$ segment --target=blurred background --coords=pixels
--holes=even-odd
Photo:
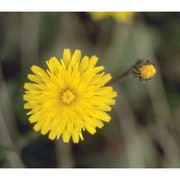
[[[17,13],[7,12],[5,13],[0,13],[0,167],[13,168],[27,167],[42,168],[70,167],[95,168],[173,168],[180,167],[180,50],[180,13],[161,12],[111,13],[66,12],[32,13]],[[22,98],[24,91],[23,84],[28,81],[27,76],[32,65],[37,65],[46,68],[45,61],[54,56],[61,59],[64,48],[70,48],[72,52],[76,49],[81,49],[83,57],[85,55],[91,56],[95,55],[99,57],[98,65],[104,65],[106,73],[111,73],[112,77],[116,77],[125,71],[135,63],[139,59],[150,59],[155,65],[157,69],[157,74],[153,79],[147,82],[142,82],[130,76],[121,81],[115,82],[112,86],[118,93],[116,100],[116,104],[110,113],[112,119],[110,123],[106,123],[102,129],[97,129],[97,133],[92,136],[84,131],[84,140],[78,144],[71,143],[67,144],[63,143],[61,138],[57,141],[52,141],[48,139],[48,135],[43,136],[38,132],[33,132],[32,125],[28,121],[27,111],[23,109],[24,102]]]

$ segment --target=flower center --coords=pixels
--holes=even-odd
[[[69,90],[65,90],[62,94],[61,99],[62,97],[62,102],[65,104],[69,105],[71,103],[75,100],[75,95],[73,91]]]
[[[139,68],[141,77],[145,79],[148,79],[154,76],[156,72],[156,70],[153,65],[145,65]]]

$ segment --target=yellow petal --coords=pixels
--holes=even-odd
[[[48,134],[48,132],[51,128],[52,124],[52,120],[50,119],[46,119],[46,120],[42,128],[41,132],[44,136],[47,132]]]
[[[95,56],[92,56],[89,61],[87,69],[89,69],[94,68],[94,67],[96,64],[98,60],[99,59]]]
[[[74,130],[72,134],[72,139],[74,143],[78,143],[79,141],[79,136],[78,132]]]
[[[71,134],[66,130],[64,130],[62,135],[64,143],[65,142],[69,142]]]
[[[48,137],[50,138],[48,139],[54,140],[55,139],[57,134],[56,135],[56,131],[52,130],[51,130]],[[60,136],[60,135],[59,134],[59,136]]]
[[[81,56],[81,51],[79,50],[75,50],[75,51],[72,57],[71,63],[76,64],[78,64],[80,62]]]
[[[37,84],[31,83],[26,83],[25,82],[24,87],[26,90],[30,90],[34,89],[35,90],[39,89]]]
[[[63,55],[63,60],[66,68],[66,70],[69,65],[71,60],[71,53],[70,49],[65,49]]]
[[[85,122],[84,125],[84,126],[89,133],[92,134],[96,133],[96,131],[95,127],[94,127],[91,125]]]
[[[41,84],[42,83],[42,79],[39,77],[35,75],[30,74],[28,75],[28,79],[29,79],[34,82],[38,84]]]
[[[43,115],[40,113],[35,113],[37,114],[32,114],[29,118],[30,123],[34,123],[39,121],[41,116]]]
[[[31,69],[35,75],[40,77],[43,81],[49,81],[49,77],[47,73],[45,72],[47,71],[45,71],[41,68],[37,66],[33,65],[31,68]]]
[[[89,57],[88,56],[84,56],[81,62],[79,68],[79,72],[80,70],[81,74],[85,71],[89,62]]]
[[[39,121],[34,125],[33,129],[36,131],[37,131],[41,130],[44,123],[44,121],[42,120],[40,121]]]
[[[94,112],[96,117],[99,119],[104,120],[102,121],[108,122],[112,119],[111,118],[106,112],[99,110],[96,109]]]

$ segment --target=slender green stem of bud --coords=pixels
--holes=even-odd
[[[111,80],[108,84],[109,85],[123,79],[124,78],[128,76],[131,72],[131,68],[129,68],[129,69],[120,75],[112,79]]]

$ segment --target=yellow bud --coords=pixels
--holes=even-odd
[[[154,65],[148,60],[141,60],[139,59],[131,69],[131,73],[135,76],[133,77],[137,77],[141,80],[145,80],[146,81],[152,78],[156,73],[156,69]]]
[[[155,69],[154,65],[150,64],[151,65],[145,65],[139,68],[140,74],[140,76],[144,79],[149,79],[153,77],[156,73],[156,69]]]

